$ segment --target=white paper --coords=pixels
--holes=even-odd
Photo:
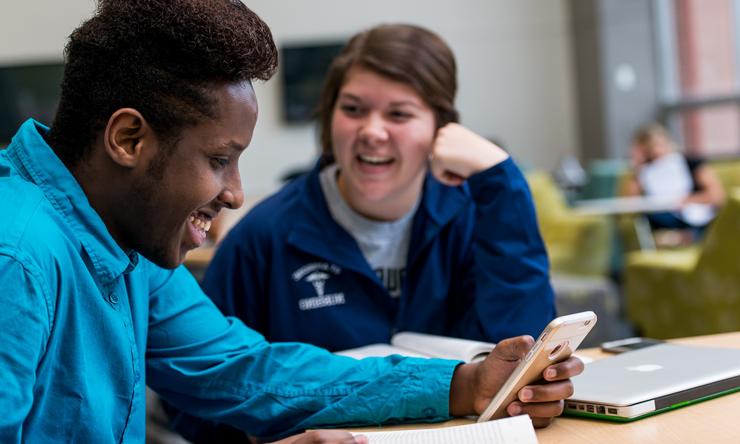
[[[370,444],[505,444],[537,444],[537,438],[530,418],[526,415],[518,416],[480,423],[442,428],[393,431],[367,432],[353,433],[356,435],[361,434],[368,437]]]
[[[647,196],[669,197],[682,198],[689,195],[693,187],[691,174],[687,164],[683,156],[678,153],[670,153],[659,158],[641,167],[638,176],[640,184],[642,188]]]

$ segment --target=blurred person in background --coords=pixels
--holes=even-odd
[[[685,156],[679,152],[677,145],[665,128],[657,123],[651,123],[637,130],[633,136],[630,152],[630,162],[633,174],[628,177],[623,189],[623,194],[627,196],[643,196],[675,198],[679,200],[681,208],[676,211],[653,213],[646,215],[652,229],[681,229],[699,235],[712,220],[717,209],[724,204],[725,194],[721,182],[711,168],[701,158]]]

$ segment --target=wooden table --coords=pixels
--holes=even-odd
[[[572,417],[558,417],[549,427],[537,430],[536,434],[540,444],[579,444],[670,443],[731,443],[736,444],[740,443],[740,392],[734,393],[632,422],[620,423]],[[734,348],[740,349],[740,332],[681,339],[673,341],[679,343]],[[409,429],[429,427],[443,427],[470,423],[470,420],[459,419],[440,424],[428,425],[414,425],[387,427],[391,429]],[[611,356],[596,349],[584,349],[576,353],[595,359],[600,359]],[[700,365],[700,363],[687,362],[686,365]]]
[[[578,214],[587,215],[613,215],[640,214],[671,211],[676,211],[680,209],[682,200],[674,197],[664,198],[654,197],[637,196],[633,197],[623,197],[583,200],[574,202],[573,211]]]
[[[680,209],[682,200],[674,197],[663,198],[663,197],[636,196],[632,197],[623,197],[596,199],[578,201],[574,203],[573,210],[576,214],[594,216],[592,215],[606,216],[635,215],[633,223],[639,246],[641,250],[655,250],[656,246],[649,223],[644,215],[651,213],[676,211]]]

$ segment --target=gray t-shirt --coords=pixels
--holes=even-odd
[[[323,169],[320,173],[320,183],[331,214],[335,221],[354,237],[368,263],[378,276],[392,297],[400,297],[402,285],[404,279],[413,218],[419,203],[418,198],[409,212],[397,220],[389,222],[382,222],[369,219],[356,212],[346,203],[337,186],[338,164],[332,164]]]

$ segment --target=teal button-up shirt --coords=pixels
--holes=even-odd
[[[0,443],[25,442],[125,443],[145,441],[145,383],[185,412],[237,426],[254,435],[272,437],[301,429],[326,425],[354,425],[406,420],[434,421],[448,417],[449,384],[457,362],[394,357],[359,361],[330,354],[322,349],[295,343],[268,344],[261,335],[245,327],[240,321],[222,316],[183,267],[173,270],[162,269],[134,253],[126,253],[116,243],[75,179],[42,138],[47,129],[30,119],[21,127],[8,148],[0,152],[0,332]]]

